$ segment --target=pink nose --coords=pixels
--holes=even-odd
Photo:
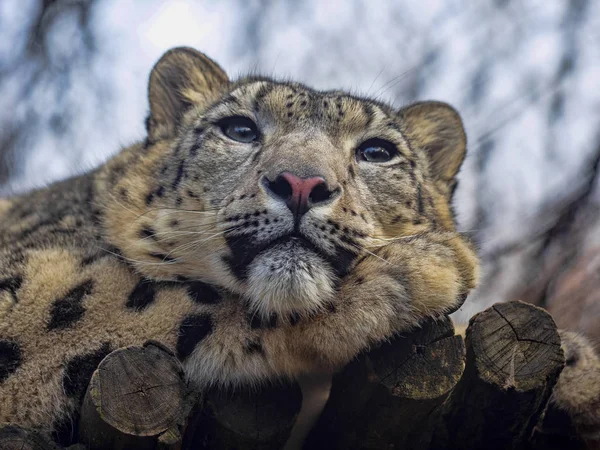
[[[289,172],[283,172],[279,174],[274,182],[266,180],[265,185],[268,190],[276,197],[282,199],[295,216],[299,217],[306,213],[311,207],[330,199],[334,193],[330,191],[324,178],[319,176],[304,178],[299,177]]]

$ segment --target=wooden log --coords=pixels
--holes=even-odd
[[[454,335],[454,328],[449,318],[436,321],[430,320],[410,335],[399,337],[359,357],[334,378],[330,399],[322,415],[310,436],[305,448],[318,449],[350,449],[423,448],[423,436],[427,436],[425,420],[437,406],[441,404],[459,380],[464,368],[465,347],[462,338]]]
[[[61,448],[48,438],[34,431],[29,430],[13,425],[2,425],[0,428],[0,450],[58,450]]]
[[[108,355],[100,364],[91,379],[83,404],[81,416],[79,441],[89,449],[137,449],[178,448],[180,440],[180,430],[191,407],[192,398],[185,383],[183,371],[179,362],[171,352],[160,344],[150,341],[142,347],[129,347],[117,350]]]
[[[280,450],[286,442],[301,406],[302,396],[297,384],[280,384],[253,388],[242,388],[227,390],[214,388],[208,391],[203,402],[198,404],[190,417],[183,441],[182,450],[214,449],[218,450],[227,449]]]
[[[517,301],[497,304],[472,318],[466,333],[467,359],[464,375],[440,410],[430,448],[439,449],[451,448],[458,449],[504,448],[509,449],[527,448],[534,427],[546,407],[553,388],[564,365],[564,357],[555,323],[547,312],[530,304]]]

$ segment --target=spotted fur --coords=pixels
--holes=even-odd
[[[567,331],[560,331],[562,346],[565,356],[566,363],[552,394],[549,414],[552,414],[554,409],[567,413],[571,419],[575,428],[588,443],[591,449],[600,444],[600,359],[589,341],[584,337],[576,333]]]
[[[300,84],[256,77],[230,81],[218,65],[193,49],[181,48],[168,51],[152,70],[149,86],[150,111],[146,141],[131,146],[94,171],[21,196],[0,201],[0,420],[50,431],[76,411],[93,367],[111,349],[157,339],[172,349],[183,362],[189,381],[200,389],[213,384],[257,383],[280,377],[296,378],[311,373],[332,373],[374,343],[414,328],[424,317],[435,316],[457,308],[476,283],[478,266],[473,248],[455,228],[450,202],[456,176],[465,154],[465,136],[459,116],[450,106],[436,102],[420,103],[397,110],[385,104],[339,92],[319,92]],[[265,188],[265,182],[287,171],[300,177],[321,176],[333,195],[298,218]],[[257,140],[245,144],[226,137],[218,123],[231,115],[253,119],[261,133]],[[390,161],[372,164],[355,158],[358,145],[373,138],[389,140],[398,151]]]

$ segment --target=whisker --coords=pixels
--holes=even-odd
[[[154,233],[150,235],[140,239],[136,242],[142,241],[151,240],[158,242],[162,242],[167,241],[169,236],[195,235],[203,235],[213,230],[207,230],[203,231],[172,231],[160,232]],[[163,239],[158,239],[155,237],[159,236],[168,235]]]
[[[176,262],[178,261],[167,261],[163,260],[162,262],[158,262],[154,263],[145,261],[138,260],[131,258],[126,257],[123,255],[113,252],[108,249],[104,248],[105,247],[96,246],[96,248],[100,248],[99,249],[108,253],[122,260],[135,263],[146,265],[165,265],[169,264],[169,265],[178,263]]]
[[[370,238],[373,240],[378,240],[387,242],[400,240],[413,238],[421,235],[424,233],[415,233],[417,234],[406,235],[387,237],[383,237],[371,236]]]
[[[152,212],[159,211],[168,211],[163,214],[163,216],[166,216],[179,213],[186,214],[194,214],[201,215],[205,214],[207,215],[216,216],[215,212],[216,210],[191,210],[176,208],[160,207],[158,208],[152,208],[136,216],[132,223],[134,223],[146,215]]]
[[[220,232],[212,234],[210,237],[189,243],[183,244],[174,248],[168,252],[165,256],[168,257],[174,252],[184,250],[199,244],[207,242],[214,239],[219,236],[226,233],[232,230],[225,230]]]

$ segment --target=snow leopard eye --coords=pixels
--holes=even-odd
[[[254,122],[246,117],[238,116],[234,116],[223,119],[219,121],[218,125],[225,136],[235,141],[243,143],[250,143],[257,140],[259,136],[258,128]]]
[[[389,161],[398,153],[396,146],[390,142],[382,139],[374,138],[375,139],[370,139],[361,144],[357,149],[356,154],[357,161],[364,161],[372,163],[381,163]]]

